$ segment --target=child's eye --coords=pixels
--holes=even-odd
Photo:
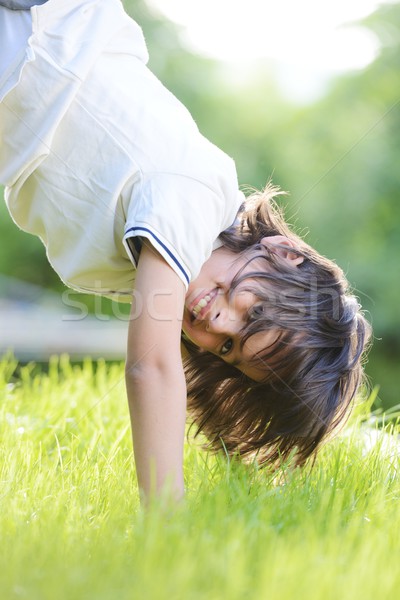
[[[264,316],[265,312],[264,311],[264,306],[261,304],[255,304],[255,305],[251,307],[248,313],[248,319],[249,321],[253,321],[259,318],[260,317]]]
[[[233,342],[232,338],[228,338],[220,350],[220,354],[223,356],[229,353],[231,350],[233,346]]]

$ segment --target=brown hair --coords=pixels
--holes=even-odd
[[[265,377],[261,383],[254,381],[219,357],[204,351],[184,340],[189,356],[185,363],[189,407],[198,433],[202,430],[208,439],[210,448],[246,457],[257,455],[257,462],[274,466],[294,455],[297,465],[301,464],[320,447],[321,443],[347,416],[363,374],[361,359],[370,337],[370,329],[341,269],[333,262],[322,256],[291,231],[273,198],[281,191],[269,183],[263,191],[252,193],[242,207],[236,224],[219,236],[227,248],[248,258],[246,266],[254,264],[254,270],[235,276],[233,288],[248,279],[248,287],[258,299],[242,332],[242,343],[260,331],[277,331],[278,341],[254,357],[255,364],[264,366]],[[304,258],[296,268],[282,260],[264,244],[259,243],[263,237],[282,234],[291,240],[295,253]],[[260,260],[265,261],[266,268],[260,268]]]

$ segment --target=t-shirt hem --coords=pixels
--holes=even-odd
[[[124,235],[123,241],[125,249],[135,268],[137,268],[140,252],[139,244],[134,244],[134,248],[128,243],[129,239],[139,237],[148,239],[156,249],[181,279],[187,289],[191,279],[191,275],[189,269],[179,255],[163,237],[160,233],[147,226],[138,225],[127,229]]]

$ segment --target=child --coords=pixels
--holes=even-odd
[[[140,28],[124,12],[120,0],[0,0],[0,182],[6,185],[6,203],[17,225],[42,238],[50,262],[66,284],[81,291],[112,295],[132,303],[126,366],[126,381],[139,486],[146,499],[168,486],[176,499],[184,493],[182,462],[187,397],[195,423],[208,437],[211,448],[257,457],[259,462],[275,465],[293,452],[299,465],[317,450],[324,438],[342,421],[357,389],[362,373],[360,359],[369,336],[369,327],[338,266],[318,254],[289,229],[272,200],[278,190],[271,185],[246,200],[239,191],[233,161],[200,135],[189,113],[146,68],[147,52]],[[183,337],[187,390],[181,354],[181,332]]]

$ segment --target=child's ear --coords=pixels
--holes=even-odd
[[[269,247],[274,253],[283,258],[289,261],[293,266],[297,266],[304,261],[304,257],[299,255],[295,252],[291,251],[296,249],[295,244],[288,238],[282,235],[277,235],[273,236],[268,236],[261,239],[260,243],[261,243]]]

